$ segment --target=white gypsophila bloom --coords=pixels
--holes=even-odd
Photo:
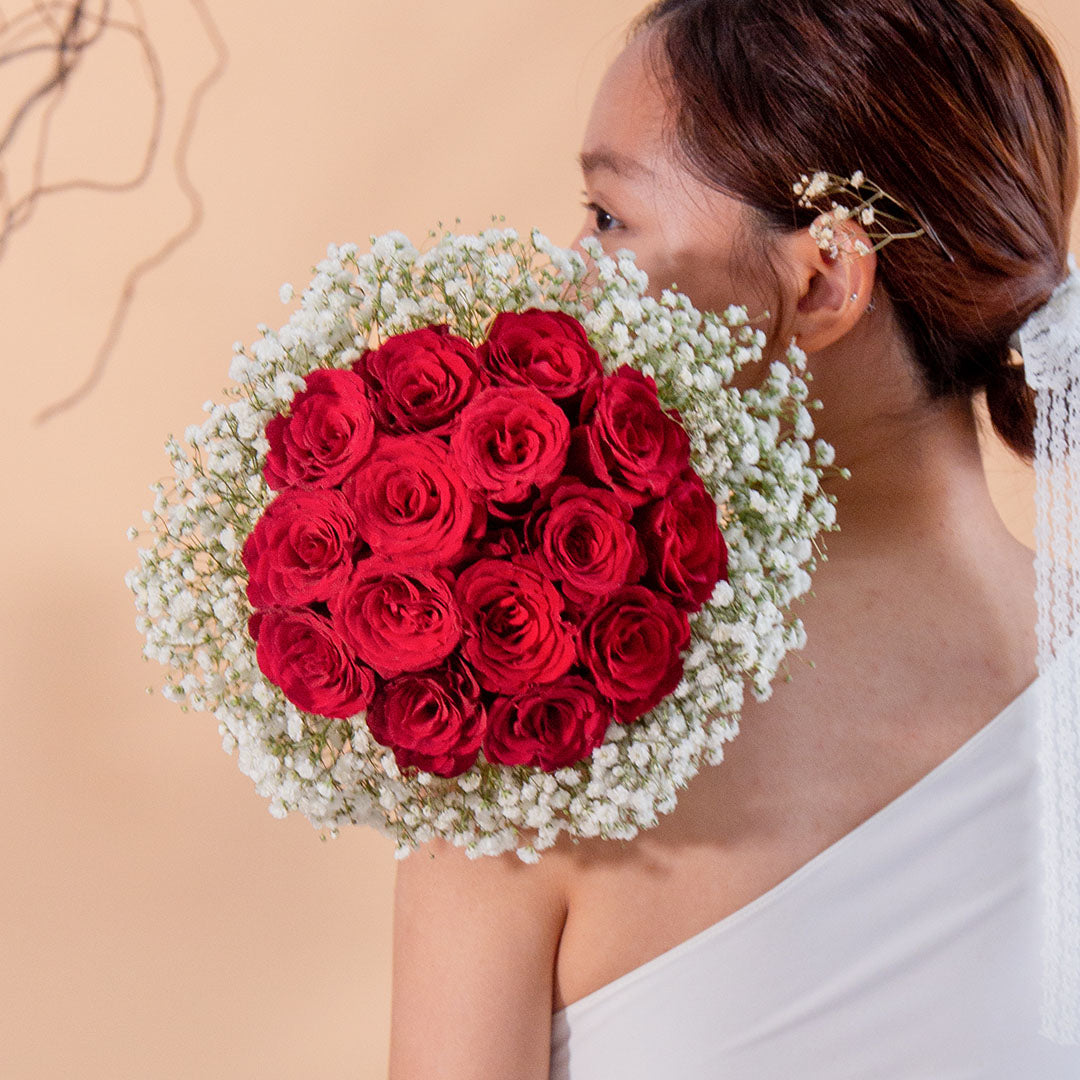
[[[288,323],[276,332],[263,325],[248,352],[237,342],[228,373],[236,384],[227,403],[206,402],[207,421],[186,430],[191,457],[174,441],[167,445],[177,490],[155,487],[154,511],[145,513],[153,545],[139,550],[140,569],[125,578],[134,595],[147,655],[169,666],[165,696],[216,715],[223,744],[278,817],[299,811],[316,825],[370,824],[396,843],[396,856],[437,835],[465,847],[471,858],[515,849],[523,861],[536,861],[561,832],[629,838],[674,807],[678,789],[736,732],[745,679],[756,694],[765,692],[786,651],[804,644],[805,634],[786,606],[809,587],[814,536],[835,523],[834,502],[818,491],[818,470],[832,466],[831,448],[819,439],[812,447],[805,353],[792,346],[783,362],[773,362],[760,390],[740,394],[728,386],[736,370],[762,357],[766,337],[735,304],[722,314],[698,312],[686,297],[665,289],[659,301],[645,295],[648,279],[626,251],[608,257],[594,237],[582,242],[597,271],[592,278],[580,253],[559,248],[534,229],[525,242],[513,230],[491,229],[475,237],[445,236],[421,253],[400,232],[373,238],[368,253],[351,244],[330,245]],[[481,761],[455,779],[425,773],[408,778],[366,728],[363,713],[346,721],[306,716],[261,674],[249,634],[241,549],[263,510],[275,496],[260,473],[269,450],[264,428],[305,387],[304,377],[317,367],[346,367],[359,357],[378,327],[383,335],[442,321],[475,343],[495,311],[531,308],[566,312],[581,320],[608,373],[628,362],[653,379],[665,408],[678,410],[689,435],[694,467],[727,513],[723,518],[730,572],[690,621],[692,634],[677,692],[633,724],[611,724],[603,745],[584,761],[542,776]],[[794,436],[780,425],[794,416]]]
[[[835,459],[835,452],[832,446],[823,440],[819,439],[815,443],[815,453],[818,464],[825,466],[832,465]]]

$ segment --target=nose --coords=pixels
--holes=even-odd
[[[588,233],[588,228],[586,223],[579,230],[577,234],[568,246],[572,249],[577,251],[584,256],[586,254],[581,246],[581,242]]]

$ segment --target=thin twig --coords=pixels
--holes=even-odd
[[[176,146],[173,159],[178,183],[189,202],[190,210],[187,223],[152,254],[135,265],[126,278],[105,339],[95,359],[94,365],[83,383],[69,395],[47,407],[36,416],[35,423],[41,424],[78,403],[95,387],[104,372],[108,358],[118,340],[138,283],[145,274],[160,264],[196,232],[203,218],[203,201],[187,173],[187,155],[204,96],[225,71],[229,56],[227,47],[203,0],[189,0],[197,13],[214,48],[217,59],[213,68],[200,82],[192,93]]]
[[[55,88],[63,84],[77,61],[79,55],[85,46],[77,37],[83,14],[84,0],[75,0],[69,19],[55,47],[56,56],[56,65],[52,74],[35,90],[28,97],[16,111],[7,129],[0,138],[0,156],[6,150],[22,122],[35,105]]]
[[[48,143],[48,137],[52,116],[71,83],[64,83],[50,102],[43,114],[30,190],[6,209],[0,221],[0,258],[2,258],[11,235],[29,221],[38,200],[43,196],[76,190],[91,190],[114,193],[131,190],[141,185],[149,176],[159,148],[164,119],[165,96],[160,61],[143,25],[112,20],[108,27],[129,34],[138,41],[149,66],[151,87],[154,98],[154,117],[142,164],[138,172],[131,178],[121,181],[101,181],[81,178],[46,185],[41,183]]]

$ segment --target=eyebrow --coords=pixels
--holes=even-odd
[[[605,170],[627,179],[651,175],[651,170],[636,160],[607,148],[598,149],[580,152],[578,160],[583,173],[587,175],[596,171]]]

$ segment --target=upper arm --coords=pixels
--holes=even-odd
[[[550,1066],[550,1037],[555,961],[567,907],[550,851],[533,864],[523,863],[513,851],[470,859],[463,849],[437,839],[419,848],[397,863],[394,894],[390,1080],[547,1080]]]

